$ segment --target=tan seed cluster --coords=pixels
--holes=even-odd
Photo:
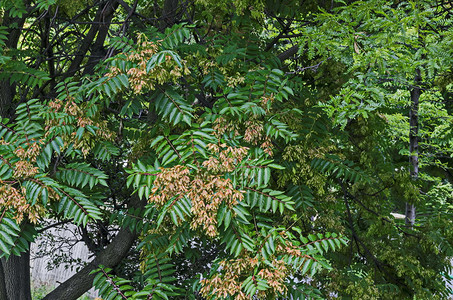
[[[95,142],[91,133],[87,129],[83,134],[81,139],[76,138],[76,130],[79,128],[84,128],[87,126],[94,126],[98,128],[96,131],[96,136],[104,140],[113,141],[116,133],[108,129],[106,121],[97,120],[90,118],[85,115],[85,109],[70,99],[63,101],[59,99],[55,99],[47,104],[50,109],[49,111],[53,113],[61,113],[66,114],[69,118],[63,118],[64,121],[60,118],[51,119],[46,121],[46,136],[50,135],[53,127],[57,127],[63,125],[70,125],[74,126],[74,131],[68,134],[61,135],[66,148],[69,144],[73,143],[75,149],[81,150],[82,153],[85,157],[91,150],[95,146]]]
[[[131,68],[123,70],[113,65],[105,76],[109,78],[112,78],[121,74],[127,74],[131,88],[133,89],[134,93],[139,94],[145,89],[154,90],[158,84],[161,84],[172,81],[174,82],[181,77],[190,73],[189,69],[186,67],[181,68],[170,55],[166,55],[164,62],[157,64],[147,72],[147,68],[148,63],[159,51],[160,41],[149,41],[147,37],[143,34],[138,35],[137,49],[134,49],[127,53],[119,55],[118,58],[127,62],[131,62],[135,65]],[[181,60],[181,64],[184,65],[185,61]]]
[[[234,188],[230,179],[225,179],[218,176],[212,175],[205,178],[197,177],[191,182],[191,188],[188,195],[192,202],[192,206],[191,211],[194,216],[191,225],[191,229],[203,228],[208,236],[213,237],[218,236],[217,225],[217,212],[220,206],[224,202],[231,209],[240,201],[243,199],[243,194]]]
[[[32,177],[35,175],[39,173],[38,167],[35,166],[28,161],[24,160],[18,160],[14,165],[15,169],[14,174],[15,179],[20,178]]]
[[[272,156],[273,146],[271,141],[269,137],[265,134],[264,129],[263,122],[255,120],[251,120],[246,122],[246,127],[244,135],[244,140],[249,143],[256,145],[261,144],[260,147],[266,153],[270,156]]]
[[[32,162],[35,162],[37,157],[40,153],[40,149],[43,143],[42,140],[38,140],[40,141],[35,141],[27,143],[27,149],[25,149],[21,146],[17,147],[14,152],[16,156],[22,160],[28,160]]]
[[[311,257],[302,253],[301,248],[292,243],[287,233],[283,231],[279,235],[279,239],[275,241],[276,245],[274,255],[266,261],[262,256],[249,256],[250,252],[243,250],[238,258],[220,261],[220,272],[210,278],[201,281],[202,285],[201,294],[208,299],[215,299],[214,295],[224,297],[222,298],[231,297],[235,299],[249,299],[242,290],[242,285],[245,279],[251,275],[256,276],[254,280],[257,278],[264,279],[270,287],[267,291],[258,291],[255,295],[257,299],[273,299],[278,295],[285,295],[288,290],[285,284],[287,277],[295,271],[292,266],[287,264],[283,258],[290,256],[306,259],[314,259]]]
[[[263,131],[263,126],[262,122],[254,120],[255,121],[247,121],[245,125],[246,129],[244,135],[244,140],[249,143],[256,145],[258,144],[258,143],[263,137],[264,132]]]
[[[215,119],[213,128],[216,136],[219,137],[226,133],[233,132],[235,137],[236,136],[240,136],[238,123],[234,123],[225,119],[224,117],[217,117],[219,118]]]
[[[201,292],[202,296],[208,299],[214,299],[219,296],[223,298],[232,297],[236,300],[241,300],[250,299],[241,288],[244,280],[253,274],[258,268],[259,272],[254,275],[252,280],[256,283],[256,278],[264,279],[271,288],[266,291],[258,291],[254,296],[258,299],[268,299],[279,294],[286,294],[287,289],[284,283],[288,275],[288,268],[283,260],[275,259],[271,260],[271,266],[265,264],[262,258],[252,257],[245,257],[235,259],[220,261],[221,271],[209,279],[204,279],[201,281],[202,285]]]
[[[229,147],[225,144],[218,145],[214,144],[208,144],[207,147],[210,151],[216,153],[216,157],[212,156],[208,160],[204,161],[202,165],[209,171],[215,173],[225,173],[234,171],[239,163],[244,159],[248,152],[249,148],[245,147]]]
[[[22,222],[26,216],[30,222],[35,223],[39,220],[39,218],[45,214],[45,210],[43,206],[39,204],[31,205],[26,201],[25,194],[26,192],[24,188],[20,191],[11,185],[0,182],[0,211],[3,211],[3,209],[12,209],[15,211],[14,218],[18,224]]]
[[[245,141],[251,144],[256,145],[262,144],[259,146],[266,153],[270,156],[272,156],[274,147],[269,137],[265,135],[263,123],[261,121],[254,120],[245,122],[245,129],[243,137]],[[218,117],[214,122],[213,128],[216,136],[219,137],[226,133],[233,132],[235,136],[239,136],[241,131],[242,131],[237,124],[225,119],[224,117]]]
[[[236,189],[230,179],[225,178],[226,173],[234,171],[239,163],[244,159],[248,152],[248,148],[244,147],[228,147],[224,144],[219,145],[209,144],[207,147],[214,155],[202,163],[202,169],[191,171],[186,167],[179,165],[165,169],[161,169],[154,182],[154,186],[151,191],[148,201],[155,204],[157,208],[161,208],[172,200],[170,207],[183,198],[186,197],[191,200],[191,211],[192,215],[191,228],[194,229],[202,228],[208,236],[213,237],[218,236],[217,212],[222,203],[225,203],[230,210],[239,202],[243,200],[243,192]]]
[[[188,197],[192,203],[191,212],[193,216],[191,224],[192,229],[202,228],[208,236],[213,237],[217,236],[217,212],[220,205],[224,202],[231,208],[239,201],[243,199],[243,193],[233,188],[231,180],[225,179],[218,175],[206,175],[196,174],[190,177],[190,171],[186,167],[178,165],[174,167],[166,169],[161,169],[161,173],[157,175],[148,201],[155,204],[159,208],[164,206],[170,200],[173,204],[184,197]]]
[[[154,182],[154,186],[151,190],[151,193],[148,201],[155,204],[159,208],[165,205],[169,200],[173,198],[177,201],[183,197],[188,193],[190,186],[190,182],[189,171],[186,167],[179,165],[171,168],[165,169],[161,169],[161,171],[157,176]]]

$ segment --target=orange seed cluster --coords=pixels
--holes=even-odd
[[[229,296],[238,300],[245,299],[249,299],[242,290],[242,285],[245,279],[253,274],[260,279],[264,279],[270,288],[265,291],[258,291],[255,295],[257,299],[263,299],[274,298],[279,295],[284,295],[288,292],[285,284],[287,277],[294,271],[293,266],[289,265],[284,261],[283,257],[297,257],[306,260],[315,259],[307,255],[302,252],[300,247],[295,245],[289,241],[289,236],[284,231],[279,234],[284,241],[279,241],[276,245],[274,255],[266,261],[262,256],[249,256],[250,252],[243,250],[238,258],[220,261],[220,272],[210,278],[201,280],[202,285],[201,294],[208,299],[213,299],[215,295],[219,295],[225,298]]]
[[[264,129],[263,123],[256,120],[246,121],[246,129],[244,135],[244,140],[249,143],[256,145],[261,144],[260,147],[266,153],[270,156],[272,156],[272,151],[273,147],[270,138],[265,134]]]
[[[194,215],[190,226],[194,229],[202,227],[208,236],[214,237],[218,234],[217,229],[217,220],[216,215],[220,204],[224,202],[231,208],[244,197],[240,191],[234,189],[231,180],[222,178],[217,175],[204,175],[197,174],[191,178],[189,170],[185,167],[179,165],[174,167],[162,170],[157,176],[148,201],[155,204],[157,207],[161,207],[171,200],[175,203],[184,197],[188,197],[192,201],[191,213]]]
[[[160,173],[157,176],[154,182],[154,186],[151,190],[150,196],[148,200],[150,203],[154,203],[156,207],[160,208],[166,204],[168,200],[174,198],[176,201],[182,198],[189,191],[190,183],[189,171],[186,167],[179,165],[171,168],[166,169],[162,168]]]
[[[236,167],[244,158],[247,155],[249,148],[245,147],[228,147],[224,144],[219,145],[213,144],[208,144],[207,148],[218,155],[216,157],[212,156],[207,160],[203,162],[202,166],[206,167],[208,171],[215,173],[225,173],[235,171]]]

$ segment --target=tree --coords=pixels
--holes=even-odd
[[[3,13],[1,90],[0,171],[0,299],[30,299],[28,281],[14,279],[15,274],[28,278],[28,246],[46,227],[43,219],[75,223],[95,258],[43,299],[76,299],[94,285],[105,299],[216,298],[323,298],[333,296],[358,298],[441,298],[449,294],[444,281],[452,251],[450,207],[452,202],[451,167],[451,61],[449,3],[368,1],[333,2],[259,1],[146,1],[112,0],[71,2],[66,0],[0,1]],[[392,213],[405,211],[407,222],[392,218]]]
[[[349,293],[363,295],[377,294],[381,297],[431,297],[435,295],[445,295],[442,287],[442,272],[438,272],[437,279],[428,279],[423,275],[432,272],[433,265],[450,270],[450,263],[427,259],[429,252],[450,254],[450,244],[445,230],[449,212],[444,205],[450,201],[450,196],[434,197],[433,193],[441,186],[447,185],[451,188],[451,161],[446,157],[451,156],[450,139],[451,101],[448,95],[449,62],[452,56],[449,47],[449,3],[413,2],[397,1],[393,3],[378,1],[354,2],[340,7],[331,12],[324,11],[317,16],[316,26],[306,27],[301,34],[304,43],[309,43],[308,58],[319,56],[323,59],[337,60],[348,66],[348,80],[331,100],[320,103],[327,113],[349,136],[349,146],[342,145],[342,149],[352,149],[349,158],[357,169],[368,173],[366,180],[354,178],[355,185],[347,187],[340,183],[343,192],[352,234],[352,245],[356,245],[358,253],[367,261],[350,268],[354,272],[360,268],[357,282],[349,286]],[[341,178],[341,169],[331,162],[324,165],[316,161],[315,166]],[[404,211],[402,206],[405,201],[406,224],[394,223],[389,217],[391,212]],[[375,285],[374,291],[370,291],[370,281]],[[419,217],[415,216],[415,206],[419,211]],[[353,211],[358,209],[359,213],[354,216]],[[342,150],[340,155],[345,155],[347,151]]]

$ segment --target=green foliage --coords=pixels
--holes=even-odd
[[[3,210],[0,226],[2,230],[0,234],[0,247],[3,256],[8,255],[15,249],[19,248],[19,251],[16,251],[16,253],[20,253],[20,247],[13,247],[17,244],[15,240],[20,241],[23,250],[28,249],[28,242],[23,243],[23,239],[19,237],[21,229],[17,224],[12,218],[12,213],[5,210]]]
[[[14,18],[15,17],[22,17],[22,15],[26,12],[26,8],[22,0],[16,1],[12,1],[4,0],[0,2],[0,6],[5,9],[9,16]]]
[[[107,177],[104,173],[97,169],[92,167],[85,163],[74,163],[65,165],[64,169],[57,171],[55,175],[57,179],[70,185],[76,187],[83,188],[88,184],[91,190],[95,185],[99,184],[104,186],[108,186],[105,180]]]
[[[24,63],[12,60],[8,60],[3,64],[4,71],[0,75],[0,79],[4,80],[8,80],[13,83],[23,84],[31,88],[33,88],[37,86],[40,87],[47,81],[49,80],[48,74],[42,71],[31,68],[25,65]]]
[[[451,269],[449,258],[453,254],[452,205],[452,109],[451,104],[452,22],[448,8],[425,1],[335,1],[318,8],[318,2],[274,1],[199,1],[180,6],[167,16],[172,1],[157,1],[153,8],[145,1],[125,1],[98,11],[97,3],[83,0],[71,8],[66,0],[28,2],[0,1],[4,17],[25,18],[23,29],[8,23],[0,29],[0,87],[13,95],[0,125],[0,251],[2,256],[19,255],[28,249],[44,217],[77,224],[95,255],[101,255],[116,232],[127,232],[138,239],[128,254],[131,259],[111,268],[100,266],[92,274],[95,286],[104,299],[224,299],[324,299],[334,295],[347,299],[447,298],[449,292],[443,279]],[[393,217],[405,212],[406,205],[416,205],[415,224]],[[20,33],[17,44],[5,49],[12,29]],[[105,12],[106,31],[90,22]],[[82,44],[92,33],[95,37],[89,46]],[[415,92],[420,92],[418,107],[414,107]],[[81,71],[73,66],[74,61],[81,65]]]
[[[113,276],[109,274],[112,270],[109,268],[105,268],[101,265],[100,268],[92,272],[97,273],[93,283],[97,288],[101,296],[106,299],[129,299],[129,296],[133,293],[132,289],[134,288],[130,285],[130,281]]]

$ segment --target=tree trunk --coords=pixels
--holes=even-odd
[[[97,255],[95,259],[82,269],[60,285],[45,297],[42,300],[76,300],[92,287],[95,274],[90,274],[90,272],[96,269],[101,265],[112,268],[119,264],[129,251],[136,237],[136,235],[127,229],[122,229],[110,244],[102,251]]]
[[[115,0],[108,3],[102,11],[99,20],[101,20],[100,24],[96,25],[98,33],[95,41],[91,47],[90,56],[84,70],[83,74],[92,74],[94,68],[97,63],[103,59],[105,59],[106,51],[104,45],[105,40],[108,34],[109,29],[115,12],[118,7],[119,3]]]
[[[7,12],[3,12],[4,18],[3,16],[2,26],[8,28],[8,37],[5,41],[5,48],[16,49],[21,33],[21,27],[23,27],[25,21],[25,17],[19,18],[11,18]],[[8,118],[12,116],[13,104],[13,99],[16,93],[14,84],[10,84],[9,80],[2,80],[0,83],[0,116],[4,118]],[[14,23],[17,26],[13,26]]]
[[[106,248],[98,253],[93,261],[60,285],[45,297],[41,300],[76,300],[92,287],[95,274],[90,274],[90,272],[96,269],[101,265],[111,268],[115,267],[117,265],[125,258],[137,237],[137,234],[130,231],[129,228],[122,228],[118,234]],[[131,199],[131,207],[136,207],[144,208],[145,203],[137,198]]]
[[[2,261],[0,259],[0,300],[8,300],[6,294],[5,276],[5,273],[4,273]]]
[[[12,101],[12,100],[14,96],[14,87],[7,80],[3,80],[1,81],[0,82],[0,116],[3,117],[8,117],[11,115]]]
[[[7,259],[3,258],[1,260],[1,264],[3,269],[4,275],[4,287],[6,291],[6,295],[0,295],[0,299],[15,300],[31,300],[30,275],[30,255],[29,251],[21,254],[21,256],[11,256]],[[0,291],[2,287],[0,282]]]
[[[410,91],[411,97],[411,105],[409,117],[410,119],[410,126],[409,139],[410,143],[409,147],[410,153],[409,161],[410,160],[411,168],[410,175],[415,181],[418,177],[419,171],[419,159],[418,161],[419,151],[418,129],[419,121],[418,117],[419,107],[419,101],[421,93],[421,90],[419,86],[421,82],[421,77],[420,70],[416,69],[415,84],[414,88]],[[415,205],[410,203],[406,203],[406,215],[405,219],[406,225],[413,226],[415,222],[416,212]]]

